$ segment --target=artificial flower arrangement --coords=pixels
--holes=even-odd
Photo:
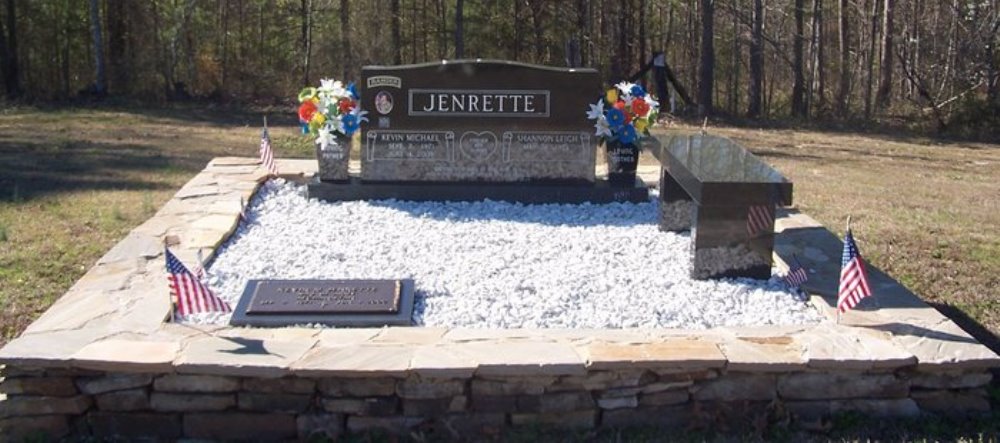
[[[634,144],[641,135],[649,135],[649,128],[655,123],[658,113],[659,103],[639,85],[627,81],[623,81],[607,91],[604,97],[591,105],[587,115],[588,119],[596,120],[595,125],[595,135],[603,138],[606,143],[618,141],[623,144]]]
[[[322,79],[320,87],[306,87],[298,94],[298,99],[301,104],[298,110],[298,114],[303,133],[316,137],[316,142],[322,150],[326,150],[330,147],[338,147],[336,140],[339,134],[350,138],[360,127],[361,123],[369,121],[366,117],[367,112],[360,108],[358,92],[354,84],[350,82],[345,88],[342,82],[329,79]]]

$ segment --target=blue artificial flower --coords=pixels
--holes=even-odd
[[[636,140],[637,136],[635,129],[632,125],[625,125],[618,133],[618,137],[621,142],[627,144],[633,143]]]
[[[645,96],[646,95],[646,91],[639,85],[637,84],[632,86],[630,93],[632,96],[640,98]]]
[[[302,134],[308,134],[309,132],[309,126],[307,122],[303,122],[302,124],[301,122],[301,128]]]
[[[350,93],[352,98],[356,100],[359,99],[359,95],[354,82],[350,82],[346,88],[349,93]]]
[[[342,117],[342,122],[344,129],[344,133],[349,136],[353,135],[353,133],[359,129],[359,123],[357,117],[354,115],[349,113]]]
[[[615,108],[609,108],[606,112],[606,117],[609,127],[616,131],[624,124],[625,120],[625,116],[623,112]]]

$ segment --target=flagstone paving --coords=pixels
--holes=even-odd
[[[71,289],[21,335],[0,350],[6,374],[48,374],[64,370],[77,374],[181,374],[243,377],[247,380],[344,377],[370,380],[419,378],[481,381],[466,394],[448,395],[448,402],[416,403],[415,392],[430,392],[425,385],[407,385],[389,406],[369,401],[352,407],[416,411],[440,408],[467,411],[501,411],[518,423],[546,423],[560,420],[546,407],[567,407],[564,425],[581,426],[629,421],[610,412],[601,419],[592,412],[688,402],[688,388],[703,398],[728,398],[802,400],[797,407],[808,413],[851,409],[910,415],[918,403],[930,409],[947,401],[942,395],[923,393],[907,399],[912,386],[922,389],[973,389],[991,380],[984,371],[1000,366],[1000,358],[886,274],[872,268],[870,281],[875,295],[837,320],[835,306],[841,244],[835,236],[808,216],[794,211],[779,211],[776,223],[775,260],[782,270],[796,257],[811,274],[804,288],[826,320],[818,325],[712,329],[703,331],[659,330],[476,330],[459,328],[257,329],[172,324],[162,247],[167,240],[183,263],[195,262],[198,249],[218,247],[236,229],[241,199],[248,200],[266,174],[253,158],[217,158],[178,192],[173,199],[104,255]],[[597,403],[581,405],[570,399],[543,398],[532,406],[519,398],[475,397],[488,379],[523,387],[542,395],[572,386],[578,389],[629,387],[620,377],[635,372],[634,392],[601,393]],[[82,394],[47,403],[37,397],[0,399],[0,419],[12,423],[42,423],[61,428],[63,420],[14,421],[22,415],[81,414],[95,402],[85,388]],[[283,178],[306,182],[317,172],[314,160],[277,160]],[[385,424],[370,417],[348,419],[347,428],[358,429],[379,425],[408,426],[410,422],[387,418]],[[191,399],[159,396],[155,403],[183,409]],[[579,379],[604,374],[612,374],[607,381],[579,383]],[[658,170],[639,171],[647,182],[656,182]],[[221,410],[236,407],[233,398],[218,399]],[[838,383],[855,386],[855,391],[834,391]],[[300,426],[320,423],[304,416],[297,419]],[[174,419],[165,421],[179,436],[182,431]],[[209,424],[184,421],[184,430]],[[813,397],[841,401],[812,404]],[[9,382],[0,394],[15,395]],[[981,407],[979,400],[966,399],[970,407]],[[100,415],[101,423],[117,418]],[[222,415],[219,420],[244,420]]]

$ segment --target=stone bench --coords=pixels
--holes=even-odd
[[[646,141],[647,148],[661,163],[660,186],[660,230],[675,232],[691,229],[692,253],[691,277],[700,279],[722,277],[744,277],[764,279],[770,278],[774,243],[774,225],[776,205],[790,205],[792,201],[792,183],[780,173],[731,140],[721,137],[699,134],[656,136]]]

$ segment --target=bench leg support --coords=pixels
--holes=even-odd
[[[694,219],[695,205],[692,198],[668,172],[665,168],[661,168],[659,187],[660,194],[659,201],[659,229],[663,232],[677,232],[690,230]]]
[[[695,224],[691,232],[692,278],[699,279],[731,277],[744,277],[756,279],[770,279],[774,238],[774,205],[738,206],[718,206],[698,205],[695,210]]]

